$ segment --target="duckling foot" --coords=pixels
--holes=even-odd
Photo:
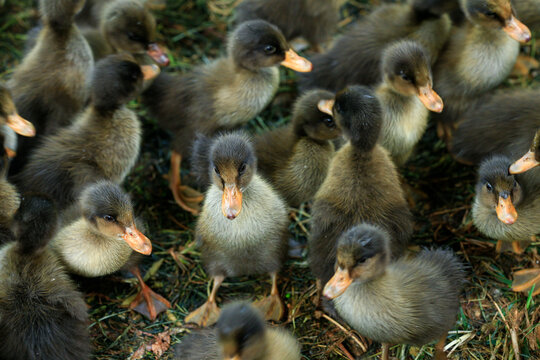
[[[531,76],[531,71],[539,68],[540,64],[535,58],[525,55],[520,54],[517,59],[513,69],[510,76]]]
[[[285,313],[285,307],[279,295],[277,294],[271,294],[271,295],[261,300],[254,303],[254,306],[258,308],[264,315],[266,320],[271,320],[276,322],[280,321]]]
[[[185,323],[192,323],[196,324],[201,327],[206,327],[212,325],[216,323],[220,315],[220,310],[215,301],[208,301],[196,310],[190,313],[185,319]]]
[[[447,356],[444,350],[444,349],[446,342],[446,337],[441,338],[439,341],[435,346],[434,360],[448,360]]]
[[[169,179],[169,187],[177,204],[186,211],[190,212],[194,215],[198,215],[200,210],[198,205],[205,197],[199,192],[187,186],[181,184],[180,171],[182,158],[180,154],[174,151],[171,153],[171,165]]]
[[[149,287],[145,283],[138,268],[131,269],[131,271],[138,279],[141,287],[140,291],[134,300],[130,304],[130,309],[137,311],[152,321],[156,319],[158,314],[165,311],[171,307],[170,302],[155,292]]]
[[[529,293],[531,288],[534,286],[533,296],[540,294],[540,268],[535,268],[531,269],[526,269],[518,271],[513,274],[514,280],[512,286],[512,290],[516,292],[523,292],[527,294]]]
[[[530,243],[529,241],[519,241],[507,242],[499,240],[497,243],[496,247],[496,251],[500,253],[508,251],[513,252],[516,254],[523,254]]]

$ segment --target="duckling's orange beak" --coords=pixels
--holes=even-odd
[[[333,99],[329,100],[320,100],[318,103],[318,107],[319,111],[320,111],[327,114],[331,116],[333,116],[333,108],[335,101],[336,100]]]
[[[325,286],[323,291],[323,295],[329,299],[333,299],[342,295],[345,291],[351,284],[353,280],[350,276],[348,270],[339,268],[338,269],[332,278],[328,282]]]
[[[234,219],[238,216],[242,209],[242,193],[238,187],[234,184],[226,184],[223,191],[222,202],[222,211],[224,216],[230,220]]]
[[[540,162],[537,161],[535,156],[535,152],[534,152],[530,150],[521,158],[515,162],[510,166],[509,171],[512,174],[517,174],[525,172],[535,167],[540,165]]]
[[[521,22],[512,15],[503,28],[503,29],[507,34],[515,40],[521,43],[527,43],[531,38],[531,33],[528,27]]]
[[[141,70],[143,74],[143,79],[146,80],[150,80],[154,78],[159,75],[160,71],[160,69],[158,65],[153,64],[151,65],[143,65],[141,66]]]
[[[28,137],[32,137],[36,135],[35,129],[32,123],[28,121],[15,112],[7,117],[7,125],[18,134],[24,136]]]
[[[156,43],[150,43],[148,46],[147,50],[147,54],[153,58],[160,66],[168,66],[170,61],[169,60],[169,59],[161,47]]]
[[[431,85],[427,84],[429,85],[423,86],[418,88],[418,93],[417,95],[420,100],[428,110],[439,113],[442,112],[444,104],[442,100],[438,94],[432,89]]]
[[[136,251],[142,254],[146,255],[150,255],[152,251],[152,245],[150,240],[143,234],[137,229],[135,225],[125,227],[125,231],[122,237],[131,248]]]
[[[496,212],[499,220],[505,224],[510,225],[514,223],[517,219],[518,215],[516,210],[511,200],[511,197],[506,193],[506,197],[500,196],[499,197],[498,205],[496,209]]]
[[[313,66],[311,62],[303,57],[300,56],[291,49],[287,50],[285,53],[285,60],[281,62],[281,66],[282,65],[291,69],[298,72],[310,72]]]

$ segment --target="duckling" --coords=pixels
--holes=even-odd
[[[389,43],[405,38],[417,40],[424,46],[429,56],[431,64],[435,62],[447,39],[451,28],[451,22],[448,15],[434,16],[423,11],[417,11],[412,0],[405,4],[390,4],[382,5],[369,15],[359,21],[356,25],[335,41],[331,49],[325,53],[312,57],[314,69],[311,73],[299,76],[299,85],[302,90],[321,88],[336,92],[342,89],[348,85],[357,84],[373,86],[379,83],[382,78],[381,69],[382,53]]]
[[[265,20],[279,27],[288,41],[301,36],[305,38],[316,51],[320,51],[320,45],[326,43],[336,30],[339,19],[339,8],[344,1],[340,0],[302,0],[293,2],[286,0],[247,0],[240,3],[235,10],[235,22],[239,24],[248,20],[261,19]]]
[[[56,257],[46,245],[55,232],[57,225],[57,216],[54,204],[46,197],[33,195],[24,197],[15,218],[17,233],[16,241],[12,241],[0,247],[0,323],[0,352],[2,359],[11,360],[61,359],[72,360],[89,359],[91,352],[87,308],[82,295],[77,289]]]
[[[419,346],[438,340],[436,345],[434,358],[438,360],[448,359],[443,350],[447,333],[454,325],[459,309],[459,295],[465,280],[464,266],[450,250],[422,250],[415,258],[403,257],[393,262],[390,261],[391,236],[379,226],[362,223],[345,232],[339,239],[335,273],[324,289],[324,296],[332,300],[338,314],[362,335],[382,344],[382,360],[389,360],[389,343],[404,343]]]
[[[35,129],[32,123],[21,117],[18,113],[9,90],[6,86],[0,84],[0,127],[2,127],[2,133],[4,137],[10,137],[7,130],[3,128],[6,126],[18,134],[23,136],[32,137],[36,135]],[[9,147],[4,147],[6,152],[9,153],[10,157],[15,157],[16,144],[11,143]],[[3,145],[7,145],[5,141]]]
[[[285,202],[271,186],[256,173],[257,161],[253,147],[247,136],[239,133],[231,133],[218,136],[213,140],[209,152],[209,171],[212,184],[206,192],[204,204],[196,226],[196,237],[206,272],[213,278],[213,287],[210,296],[205,304],[187,316],[185,322],[192,322],[204,326],[213,324],[219,318],[219,309],[216,304],[216,294],[225,277],[270,273],[272,280],[271,296],[257,303],[267,318],[277,321],[283,316],[284,306],[280,299],[277,284],[277,273],[281,267],[286,254],[288,218]],[[197,141],[211,141],[200,137]]]
[[[383,122],[380,140],[380,144],[388,150],[396,165],[401,166],[408,160],[416,144],[422,136],[427,126],[429,111],[438,112],[443,111],[443,101],[432,88],[433,83],[429,55],[418,41],[402,40],[389,45],[382,55],[382,67],[383,81],[376,87],[375,92],[381,104],[383,117]]]
[[[392,235],[392,257],[398,257],[403,252],[413,230],[412,216],[407,204],[396,168],[385,149],[377,143],[382,125],[381,107],[374,93],[364,86],[350,86],[336,95],[334,102],[327,107],[332,108],[334,118],[348,140],[347,144],[340,149],[332,159],[327,177],[316,194],[312,208],[311,233],[308,240],[309,250],[308,259],[312,272],[320,282],[319,287],[331,278],[336,257],[337,241],[342,232],[355,224],[364,221],[380,225]]]
[[[158,120],[159,124],[173,134],[169,184],[176,202],[187,211],[197,214],[198,210],[188,204],[188,200],[200,200],[200,197],[190,198],[183,193],[189,188],[181,186],[180,171],[182,157],[189,156],[191,145],[197,131],[210,136],[221,129],[230,129],[244,124],[255,116],[266,107],[276,93],[279,83],[279,73],[276,65],[280,64],[298,71],[311,71],[311,63],[298,55],[290,48],[280,30],[275,26],[261,20],[243,22],[228,36],[227,56],[196,68],[188,74],[178,77],[161,74],[143,95],[143,102]]]
[[[75,120],[74,124],[47,138],[36,148],[23,172],[16,178],[22,189],[38,191],[48,194],[56,200],[60,210],[64,210],[75,201],[76,196],[84,185],[100,179],[107,179],[120,184],[133,166],[138,156],[141,140],[141,125],[136,114],[125,105],[141,91],[144,79],[155,77],[160,69],[155,65],[139,66],[129,54],[110,56],[97,63],[92,82],[92,100],[90,106]]]
[[[301,359],[299,342],[288,331],[277,328],[269,328],[264,321],[259,311],[250,304],[245,302],[233,302],[224,307],[215,328],[199,330],[184,338],[182,342],[175,347],[175,359],[190,360],[228,359],[256,360],[297,360]]]
[[[330,162],[335,152],[334,145],[331,140],[338,138],[342,133],[333,118],[332,113],[328,114],[318,109],[319,103],[323,104],[325,100],[333,100],[334,94],[324,90],[310,90],[303,95],[295,102],[291,124],[275,130],[267,132],[255,138],[254,142],[258,161],[258,169],[272,184],[277,191],[281,194],[290,206],[297,207],[302,203],[313,198],[326,176]]]
[[[117,184],[109,181],[100,181],[90,185],[83,190],[78,202],[79,218],[63,227],[51,242],[51,247],[70,272],[85,277],[95,277],[108,275],[122,269],[128,270],[136,276],[142,289],[135,300],[131,303],[130,308],[136,310],[154,321],[158,314],[170,307],[170,303],[165,299],[151,290],[145,283],[142,278],[137,264],[141,258],[139,254],[148,255],[152,252],[152,245],[149,239],[139,230],[130,198]]]
[[[84,4],[84,0],[40,0],[39,2],[43,26],[39,33],[36,44],[24,58],[21,64],[16,67],[12,76],[8,83],[17,109],[23,118],[31,122],[36,127],[36,137],[31,139],[20,138],[18,149],[18,155],[12,164],[11,169],[12,174],[20,171],[26,162],[31,150],[36,146],[43,135],[55,133],[58,129],[71,123],[75,116],[87,103],[89,96],[88,80],[93,69],[94,62],[91,50],[86,41],[74,24],[74,17]]]
[[[503,82],[511,72],[519,53],[519,43],[527,43],[531,38],[531,31],[517,19],[510,0],[459,0],[462,13],[461,19],[456,19],[448,43],[434,67],[434,87],[445,101],[445,109],[441,114],[436,116],[439,136],[448,142],[452,137],[457,119],[461,113],[468,109],[477,97],[493,89]]]
[[[533,169],[526,173],[515,175],[509,174],[509,167],[512,162],[506,155],[496,155],[481,162],[478,172],[478,180],[476,186],[476,194],[472,209],[473,222],[480,232],[489,237],[498,240],[496,251],[503,251],[505,243],[512,243],[512,249],[516,254],[524,251],[523,245],[529,243],[532,236],[540,233],[540,180],[540,168]]]

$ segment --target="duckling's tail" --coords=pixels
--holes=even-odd
[[[196,139],[193,143],[192,148],[190,161],[191,163],[191,173],[196,177],[199,184],[204,191],[208,187],[210,183],[209,169],[210,161],[209,157],[210,155],[210,150],[212,143],[212,138],[208,137],[204,134],[198,133]]]

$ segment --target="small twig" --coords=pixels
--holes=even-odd
[[[364,352],[367,352],[367,348],[354,333],[346,328],[338,322],[326,314],[321,315],[330,322],[339,328],[356,342]]]

